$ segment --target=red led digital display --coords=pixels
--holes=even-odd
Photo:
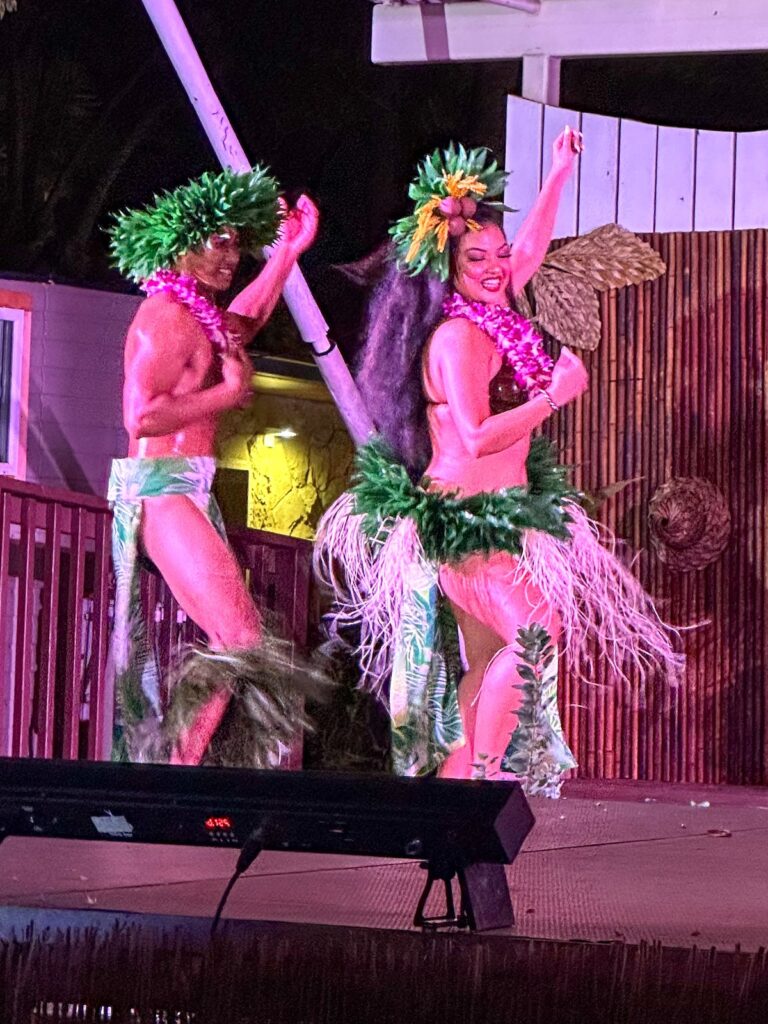
[[[232,819],[228,817],[222,817],[210,816],[205,822],[205,828],[209,830],[230,829],[232,828]]]

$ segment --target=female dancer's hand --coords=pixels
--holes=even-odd
[[[549,393],[553,401],[561,407],[571,402],[585,392],[588,386],[588,374],[581,359],[572,352],[567,347],[563,347],[553,371],[552,382],[549,389]]]
[[[574,167],[577,159],[584,147],[583,137],[580,131],[567,127],[558,135],[553,144],[553,158],[552,167],[553,171],[566,174],[570,174]]]

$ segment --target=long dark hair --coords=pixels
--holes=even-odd
[[[427,419],[427,403],[422,384],[422,357],[426,342],[443,317],[442,306],[452,282],[443,282],[429,269],[412,278],[401,272],[392,261],[375,289],[368,308],[363,348],[357,366],[356,379],[373,422],[415,480],[422,476],[432,455]],[[481,224],[499,223],[499,217],[491,210],[480,206],[474,219]],[[456,242],[451,238],[452,266]]]
[[[415,479],[422,475],[431,457],[431,450],[426,411],[427,405],[422,384],[422,355],[428,338],[442,318],[442,305],[449,287],[428,269],[416,277],[405,276],[392,263],[375,290],[368,309],[365,340],[357,374],[357,382],[374,424]]]

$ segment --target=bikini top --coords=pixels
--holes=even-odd
[[[521,405],[526,401],[526,394],[515,384],[515,370],[505,362],[490,382],[489,387],[490,414],[495,415]]]

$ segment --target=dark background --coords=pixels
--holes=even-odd
[[[374,67],[369,59],[372,3],[360,0],[180,0],[180,9],[245,148],[251,159],[268,162],[290,195],[305,188],[317,199],[323,215],[322,236],[303,262],[312,287],[337,333],[346,334],[355,318],[350,287],[331,265],[363,256],[384,238],[389,221],[403,212],[405,189],[415,161],[429,149],[455,139],[503,151],[505,96],[520,89],[520,62],[394,67]],[[0,21],[0,272],[127,289],[109,263],[103,228],[110,210],[147,201],[155,191],[174,186],[217,163],[139,0],[19,0],[19,10]],[[712,57],[570,61],[563,66],[561,105],[589,111],[683,126],[746,130],[768,127],[768,57],[758,54]]]

